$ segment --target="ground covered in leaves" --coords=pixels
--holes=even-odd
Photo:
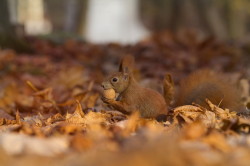
[[[80,41],[68,40],[62,43],[58,43],[37,39],[27,39],[35,52],[27,54],[16,53],[12,50],[0,50],[0,157],[1,165],[92,165],[181,165],[250,165],[250,119],[248,111],[250,106],[249,87],[250,69],[248,65],[250,61],[248,44],[240,44],[220,42],[213,38],[200,38],[197,34],[186,32],[175,34],[163,32],[151,36],[146,40],[131,46],[123,46],[114,43],[103,45],[96,45]],[[237,114],[226,109],[224,110],[207,101],[210,109],[206,109],[197,105],[181,106],[177,108],[172,108],[172,114],[167,121],[159,122],[153,119],[141,119],[137,113],[127,116],[114,110],[110,110],[101,100],[101,90],[100,83],[108,74],[117,71],[120,58],[126,54],[134,54],[137,64],[135,74],[138,81],[143,85],[160,91],[164,74],[167,72],[172,74],[177,87],[181,79],[191,72],[201,68],[209,68],[227,73],[233,82],[239,86],[242,94],[242,102],[247,108],[243,114]]]

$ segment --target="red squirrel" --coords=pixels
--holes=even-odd
[[[119,68],[119,72],[117,72],[108,77],[102,84],[102,87],[106,90],[113,89],[119,96],[115,99],[111,99],[103,96],[102,98],[103,102],[115,109],[126,114],[129,114],[137,110],[143,118],[155,118],[161,115],[167,115],[169,109],[167,109],[174,97],[174,84],[171,75],[166,74],[163,86],[164,92],[163,96],[159,93],[151,89],[145,88],[140,85],[134,78],[133,74],[134,60],[133,56],[128,55],[124,57],[121,62]],[[223,108],[228,108],[231,110],[237,110],[240,106],[239,102],[240,96],[236,88],[230,84],[224,81],[224,78],[220,75],[208,70],[201,70],[192,74],[182,81],[179,89],[179,93],[175,97],[176,104],[177,106],[190,104],[195,103],[205,107],[209,106],[205,103],[205,99],[209,99],[213,104],[219,105]]]
[[[141,117],[148,118],[154,118],[159,115],[167,113],[167,105],[162,95],[156,91],[146,88],[142,87],[134,78],[133,73],[134,59],[131,55],[126,55],[122,60],[119,68],[119,72],[117,72],[108,77],[102,84],[102,87],[106,90],[110,89],[114,89],[115,92],[119,94],[116,100],[103,97],[102,100],[110,106],[117,110],[126,114],[129,114],[134,111],[139,111]]]

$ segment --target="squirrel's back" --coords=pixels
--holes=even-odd
[[[222,75],[214,72],[210,70],[200,70],[198,71],[193,73],[181,82],[178,95],[177,96],[177,100],[176,104],[179,106],[180,105],[188,105],[194,103],[198,104],[204,107],[208,108],[208,105],[205,100],[207,99],[211,101],[212,103],[221,107],[222,108],[227,108],[231,110],[232,111],[240,111],[241,107],[240,100],[240,94],[237,88],[228,82],[226,77]]]

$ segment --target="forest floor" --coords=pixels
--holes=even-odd
[[[250,103],[249,87],[250,69],[249,46],[218,41],[213,38],[200,39],[196,34],[190,33],[174,34],[167,32],[163,32],[153,35],[148,39],[131,46],[123,46],[114,43],[98,45],[72,40],[68,40],[60,44],[56,44],[42,39],[28,39],[29,43],[35,51],[31,53],[17,53],[12,50],[0,50],[0,165],[84,165],[142,165],[146,166],[153,165],[173,165],[177,166],[192,165],[196,166],[205,165],[250,165],[250,119],[249,115]],[[206,109],[197,105],[172,108],[173,113],[169,121],[159,122],[153,119],[141,119],[137,113],[128,116],[108,108],[101,100],[101,88],[100,84],[107,75],[118,70],[119,62],[122,56],[128,54],[135,55],[136,65],[136,79],[143,85],[160,91],[164,75],[168,72],[172,75],[177,88],[180,81],[191,72],[201,68],[210,68],[216,71],[225,72],[240,89],[242,94],[242,103],[246,105],[245,113],[240,115],[209,103],[210,109]]]

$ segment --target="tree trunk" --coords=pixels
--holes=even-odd
[[[11,33],[13,32],[13,28],[11,28],[10,17],[9,15],[8,4],[7,0],[1,0],[0,11],[0,33]]]

